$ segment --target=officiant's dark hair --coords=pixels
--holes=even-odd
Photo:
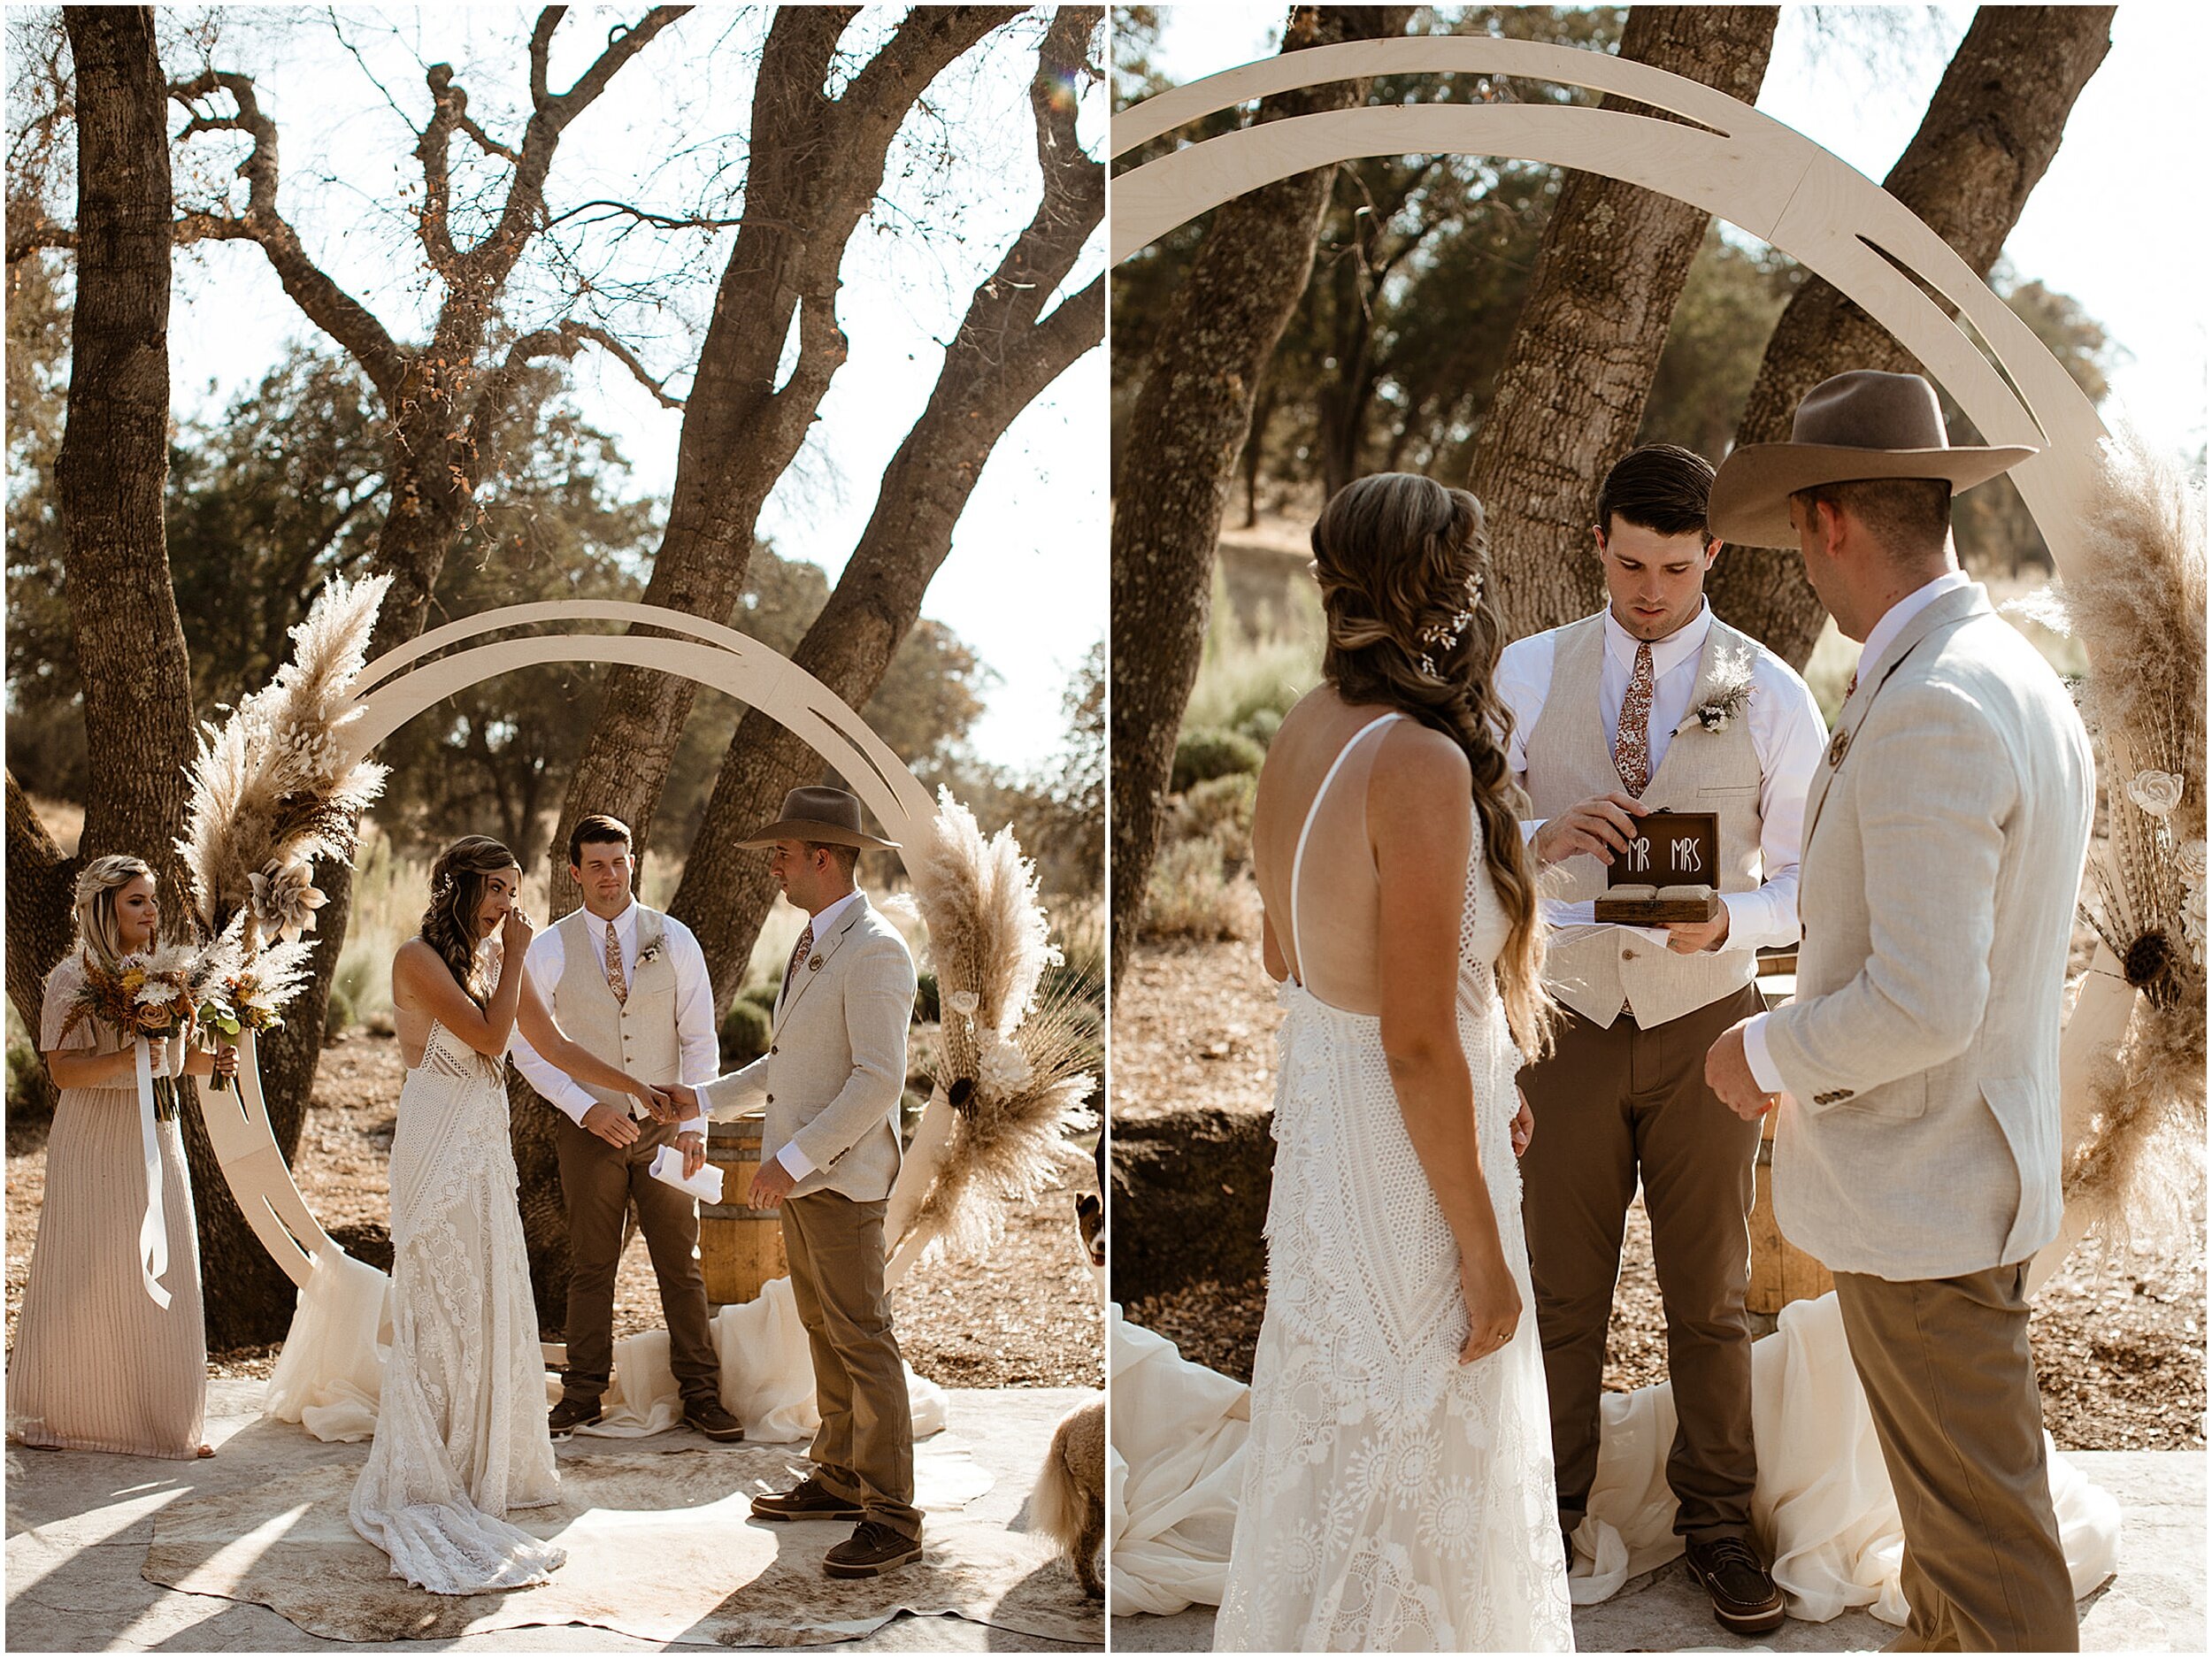
[[[580,867],[581,850],[585,845],[618,842],[627,847],[634,844],[632,832],[621,820],[608,814],[595,813],[587,815],[579,819],[570,833],[567,844],[568,864],[572,868]]]
[[[1597,503],[1596,527],[1601,534],[1609,534],[1614,518],[1669,538],[1694,532],[1709,541],[1709,500],[1716,468],[1701,456],[1681,446],[1662,443],[1638,447],[1617,463],[1603,480]]]

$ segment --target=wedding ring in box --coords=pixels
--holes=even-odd
[[[1706,922],[1718,916],[1721,897],[1711,881],[1718,866],[1718,818],[1714,813],[1652,811],[1638,820],[1635,833],[1625,851],[1617,855],[1609,871],[1608,892],[1593,905],[1595,922],[1650,926],[1672,922]]]

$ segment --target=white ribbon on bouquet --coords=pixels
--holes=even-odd
[[[163,1166],[157,1126],[150,1042],[142,1035],[134,1039],[134,1067],[147,1200],[139,1235],[138,1254],[143,1286],[157,1307],[165,1310],[170,1307],[173,1294],[157,1281],[169,1267],[163,1194]]]

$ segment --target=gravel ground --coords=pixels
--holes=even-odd
[[[2108,1260],[2085,1245],[2039,1295],[2030,1325],[2047,1426],[2061,1448],[2088,1450],[2196,1449],[2205,1447],[2205,1258],[2200,1242],[2173,1255],[2130,1254]],[[1119,979],[1116,1001],[1113,1063],[1115,1117],[1196,1103],[1265,1110],[1272,1095],[1272,1029],[1280,1017],[1252,943],[1210,946],[1137,947]],[[1200,1284],[1126,1305],[1126,1316],[1177,1341],[1186,1356],[1248,1381],[1264,1299],[1263,1281],[1239,1285]],[[1648,1224],[1640,1201],[1631,1210],[1609,1334],[1605,1386],[1624,1391],[1663,1378],[1665,1373],[1663,1316],[1652,1263]]]
[[[984,1262],[930,1262],[916,1267],[894,1297],[894,1320],[905,1356],[918,1371],[948,1386],[1102,1386],[1102,1327],[1098,1293],[1073,1224],[1072,1187],[1048,1194],[1011,1214],[1003,1240]],[[382,1237],[389,1222],[388,1156],[403,1069],[396,1040],[357,1031],[325,1052],[295,1163],[295,1178],[315,1216],[342,1241],[356,1227]],[[11,1346],[43,1188],[45,1129],[42,1124],[10,1126],[7,1160],[6,1329]],[[641,1236],[626,1252],[616,1285],[615,1330],[618,1336],[656,1327],[662,1322],[657,1286]],[[274,1362],[273,1347],[211,1354],[211,1375],[266,1378]],[[1088,1189],[1088,1172],[1077,1171],[1083,1189]]]

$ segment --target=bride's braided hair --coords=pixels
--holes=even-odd
[[[1383,473],[1356,480],[1331,498],[1312,530],[1311,543],[1327,626],[1323,672],[1346,702],[1389,706],[1454,739],[1469,759],[1486,867],[1511,925],[1496,964],[1500,995],[1514,1040],[1525,1055],[1534,1059],[1545,1047],[1551,1004],[1544,991],[1536,882],[1520,830],[1521,792],[1512,781],[1506,756],[1512,715],[1494,691],[1492,677],[1501,644],[1499,618],[1483,593],[1488,555],[1482,508],[1473,495],[1411,473]]]
[[[489,991],[483,982],[483,959],[477,917],[482,904],[487,877],[519,866],[505,845],[488,836],[467,834],[442,850],[431,870],[431,898],[419,923],[419,935],[445,962],[457,984],[480,1009],[488,1004]]]

